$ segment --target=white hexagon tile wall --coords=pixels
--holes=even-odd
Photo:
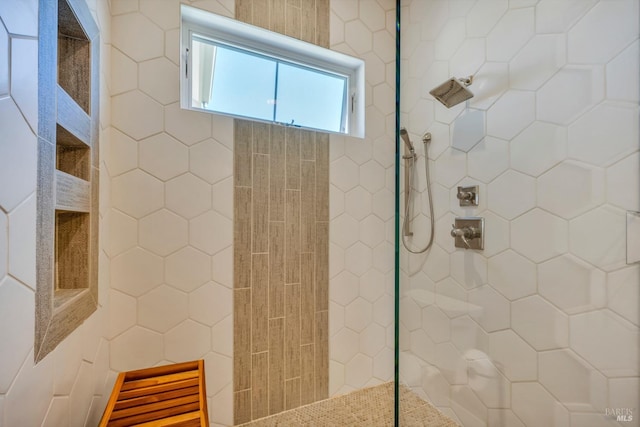
[[[625,210],[639,211],[639,49],[638,4],[637,0],[589,1],[542,0],[442,1],[402,0],[402,64],[401,121],[415,139],[427,131],[433,134],[430,153],[436,209],[436,250],[425,257],[412,256],[403,264],[401,316],[401,380],[463,425],[537,426],[564,425],[619,425],[606,416],[615,408],[629,408],[634,420],[620,425],[638,425],[640,346],[638,282],[640,267],[625,262]],[[485,216],[485,251],[472,252],[454,248],[449,233],[454,216]],[[448,110],[427,94],[429,90],[449,78],[473,76],[473,98]],[[460,208],[455,194],[458,185],[480,185],[480,207]],[[443,252],[444,275],[428,261]]]
[[[0,342],[0,425],[95,425],[99,420],[109,392],[109,346],[104,327],[107,316],[109,277],[109,260],[105,253],[100,254],[100,305],[97,311],[38,364],[34,365],[35,296],[36,280],[36,199],[38,108],[38,26],[39,4],[37,0],[0,3],[0,126],[2,133],[0,140]],[[106,1],[87,1],[92,16],[102,30],[110,28],[110,12]],[[107,140],[109,132],[109,85],[103,84],[101,90],[100,140]],[[103,30],[100,77],[104,83],[110,77],[109,32]],[[101,202],[102,231],[104,236],[108,224],[104,220],[109,204]],[[104,172],[101,181],[108,190],[108,178]]]
[[[330,25],[330,41],[331,49],[362,58],[365,62],[366,76],[366,137],[364,141],[332,135],[330,139],[330,217],[330,352],[330,395],[340,394],[393,379],[393,215],[395,118],[394,114],[395,56],[395,1],[349,0],[332,0],[331,4]]]
[[[107,165],[111,176],[111,222],[108,251],[112,260],[111,275],[109,332],[112,370],[119,371],[202,358],[206,365],[210,420],[213,426],[233,424],[232,385],[232,253],[233,187],[232,177],[233,119],[182,110],[179,105],[179,0],[111,0],[112,72],[111,78],[113,131]],[[234,15],[234,1],[182,1],[194,6],[226,16]]]

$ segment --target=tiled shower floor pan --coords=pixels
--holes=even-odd
[[[360,390],[344,395],[317,402],[241,425],[243,427],[297,427],[301,426],[361,427],[393,426],[393,381],[381,385]],[[400,427],[416,427],[420,426],[437,427],[460,427],[456,423],[405,387],[401,386],[400,393],[401,402]]]

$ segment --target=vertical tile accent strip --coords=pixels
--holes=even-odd
[[[301,160],[315,160],[316,158],[315,149],[316,151],[315,145],[316,133],[311,131],[301,130],[300,145],[300,156]]]
[[[320,400],[328,398],[329,394],[329,358],[328,345],[329,341],[328,320],[328,311],[320,311],[316,313],[316,323],[315,334],[316,338],[315,353],[315,380],[316,384],[315,399]]]
[[[261,154],[253,154],[253,176],[252,199],[252,253],[264,253],[268,251],[268,241],[269,189],[269,159],[267,155]]]
[[[327,0],[316,0],[316,39],[315,44],[326,48],[330,48],[330,14],[329,10],[330,6],[330,2]]]
[[[286,18],[285,34],[291,37],[295,38],[300,39],[301,29],[301,12],[299,4],[299,0],[292,1],[288,0],[287,2],[285,14]]]
[[[285,129],[286,153],[286,189],[300,189],[300,135],[301,131],[298,129],[289,127]]]
[[[291,285],[285,285],[285,311],[286,315],[285,320],[285,379],[291,379],[300,376],[300,284],[293,284]]]
[[[328,363],[329,135],[311,131],[238,119],[234,123],[234,356],[233,362],[234,422],[239,424],[328,397]],[[236,0],[236,19],[327,47],[329,42],[329,0]]]
[[[286,190],[285,196],[286,200],[285,209],[285,284],[300,283],[300,191],[292,190]]]
[[[268,305],[269,299],[269,257],[265,252],[264,254],[253,254],[252,259],[252,267],[251,271],[252,275],[251,300],[251,321],[252,353],[258,353],[268,350],[268,319],[269,309]]]
[[[252,182],[251,171],[252,135],[252,125],[250,121],[236,119],[234,122],[234,185],[250,187]]]
[[[248,23],[252,23],[252,6],[253,0],[235,0],[235,17],[240,21]]]
[[[243,390],[245,391],[234,392],[234,425],[241,424],[245,423],[251,420],[251,390]]]
[[[286,0],[271,0],[271,16],[270,29],[281,34],[285,34],[286,20],[285,16],[286,6]]]
[[[316,311],[328,310],[329,300],[329,222],[317,222],[315,261],[315,295]]]
[[[260,27],[268,29],[270,25],[269,0],[252,0],[253,11],[252,12],[252,24]]]
[[[284,374],[284,318],[269,319],[269,413],[270,415],[283,411],[285,407],[284,390],[285,375]]]
[[[316,207],[317,211],[316,216],[316,221],[329,221],[329,138],[328,134],[317,133],[316,138]]]
[[[301,315],[300,336],[301,345],[313,344],[314,340],[314,322],[315,304],[314,273],[315,261],[313,253],[303,253],[301,256],[301,277],[300,290],[301,302],[300,311]]]
[[[301,0],[301,32],[300,36],[301,40],[311,43],[316,43],[316,9],[315,0]]]
[[[298,377],[286,381],[285,386],[286,393],[285,400],[286,404],[285,405],[287,410],[295,408],[300,406],[300,378]]]
[[[234,392],[251,389],[251,289],[236,289],[234,292],[234,358],[233,362],[234,372]]]
[[[247,288],[251,286],[251,188],[245,187],[234,187],[234,288]]]
[[[301,161],[301,191],[300,195],[301,199],[300,213],[301,227],[301,252],[313,252],[315,248],[316,218],[315,197],[315,191],[316,187],[315,180],[315,161]]]
[[[280,126],[272,126],[270,146],[270,194],[269,219],[272,221],[284,221],[284,214],[285,196],[284,198],[285,184],[286,157],[285,152],[285,129]]]
[[[285,247],[284,222],[270,222],[269,241],[269,255],[270,259],[269,280],[269,318],[284,317],[284,285],[285,281],[284,274]]]
[[[255,122],[253,124],[253,152],[259,154],[269,154],[269,150],[271,125],[265,123]],[[256,0],[256,3],[254,3],[254,12],[258,4]],[[267,0],[260,0],[266,3]]]
[[[315,352],[314,344],[301,345],[301,376],[300,399],[300,404],[305,405],[315,401],[315,368],[314,364],[315,356],[314,352]]]
[[[252,386],[251,390],[252,412],[252,419],[262,418],[269,415],[268,408],[268,356],[268,351],[258,353],[253,355],[252,362]]]

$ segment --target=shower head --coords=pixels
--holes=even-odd
[[[400,136],[411,153],[413,154],[415,150],[409,138],[407,130],[405,128],[401,128],[400,131]]]
[[[440,85],[430,91],[429,93],[446,107],[450,108],[473,97],[473,93],[466,87],[472,84],[473,76],[469,76],[467,79],[456,78],[452,78]]]

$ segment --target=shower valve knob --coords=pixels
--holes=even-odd
[[[479,190],[478,186],[473,186],[465,187],[457,186],[457,192],[456,196],[458,199],[461,207],[472,206],[478,206],[479,200]]]
[[[475,196],[476,195],[472,192],[460,192],[457,194],[457,198],[461,200],[472,200]]]

